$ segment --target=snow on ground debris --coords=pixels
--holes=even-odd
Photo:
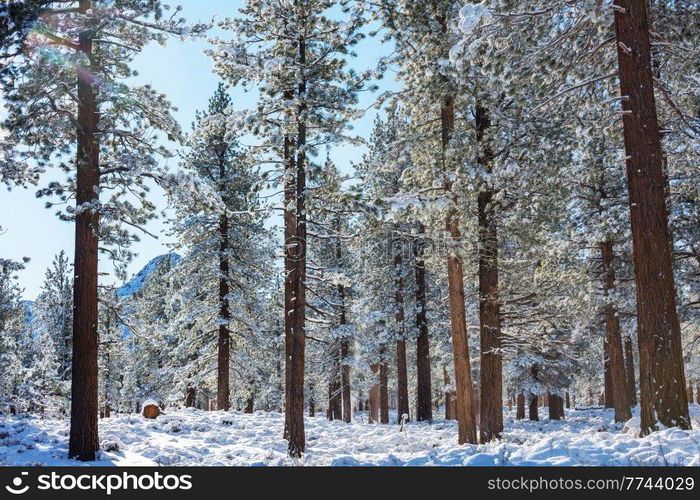
[[[365,415],[358,415],[358,421],[348,424],[319,417],[306,418],[307,452],[301,460],[286,458],[286,442],[281,438],[284,415],[277,413],[208,412],[190,409],[173,411],[150,421],[136,414],[120,415],[100,421],[100,438],[102,447],[97,465],[135,466],[139,465],[268,466],[290,465],[333,466],[434,466],[545,465],[566,466],[675,465],[700,466],[700,405],[692,405],[694,431],[666,429],[644,438],[635,438],[634,419],[625,426],[614,424],[612,410],[567,410],[566,421],[549,421],[541,410],[541,422],[513,421],[513,412],[506,415],[504,440],[483,445],[456,445],[457,431],[455,422],[438,419],[432,424],[408,423],[402,433],[397,425],[369,425]],[[0,417],[0,465],[78,465],[67,458],[68,422],[32,417]]]

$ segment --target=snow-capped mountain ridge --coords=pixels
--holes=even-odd
[[[121,298],[128,297],[140,291],[149,278],[158,268],[162,264],[173,266],[177,265],[182,257],[176,253],[172,252],[171,253],[160,255],[154,258],[150,261],[138,272],[132,276],[132,278],[117,289],[117,296]]]

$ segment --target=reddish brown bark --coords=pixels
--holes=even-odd
[[[494,191],[486,190],[478,194],[479,258],[479,288],[481,361],[480,372],[480,441],[484,443],[500,437],[503,430],[502,386],[501,327],[499,293],[498,254],[498,240],[497,225],[494,202]],[[490,120],[487,110],[478,106],[476,112],[477,140],[480,144],[485,142],[484,136],[490,126]],[[491,153],[487,144],[483,147],[484,153],[478,160],[487,172],[491,172]]]
[[[443,372],[445,391],[444,390],[445,408],[445,420],[455,420],[455,396],[454,391],[449,389],[451,382],[448,370],[446,366],[443,366]]]
[[[477,443],[476,426],[476,416],[474,402],[474,395],[470,363],[464,297],[463,271],[461,258],[456,253],[452,253],[447,257],[449,301],[453,355],[455,371],[456,398],[455,415],[458,422],[458,444]],[[443,163],[446,164],[447,150],[454,127],[454,98],[450,96],[444,99],[441,110],[442,145],[443,149]],[[458,216],[454,208],[449,214],[446,223],[446,228],[453,242],[458,245],[461,241]]]
[[[290,266],[289,289],[291,310],[286,313],[291,315],[291,325],[289,355],[287,361],[290,365],[289,381],[287,395],[286,427],[288,432],[288,452],[290,457],[297,458],[301,456],[305,449],[304,410],[304,391],[306,290],[305,286],[306,270],[306,209],[305,204],[306,192],[306,153],[307,129],[305,120],[306,106],[302,98],[297,111],[297,153],[295,169],[294,232],[292,238],[285,246],[285,257],[291,261]],[[299,65],[303,67],[306,59],[306,40],[301,36],[298,41]],[[306,95],[306,82],[302,79],[298,85],[298,96]]]
[[[284,319],[285,343],[285,398],[284,402],[285,420],[283,435],[284,439],[288,439],[289,435],[288,423],[290,418],[289,411],[289,403],[290,399],[289,390],[291,386],[291,368],[292,324],[293,296],[293,280],[294,262],[289,245],[295,241],[296,233],[296,219],[294,207],[296,206],[296,164],[293,152],[294,141],[289,135],[285,135],[284,140],[285,181],[284,188],[285,195],[284,220],[285,246],[285,284],[284,309],[283,313]],[[290,91],[286,91],[283,98],[288,101],[292,99],[294,94]]]
[[[564,405],[564,401],[562,397],[554,394],[549,394],[548,400],[549,420],[560,420],[565,418]]]
[[[517,420],[521,420],[525,418],[525,395],[521,393],[517,395],[517,403],[516,418]]]
[[[642,434],[648,434],[657,428],[657,421],[668,427],[690,428],[685,377],[673,275],[671,244],[666,204],[663,160],[654,92],[647,2],[632,0],[614,0],[614,11],[620,84],[623,112],[623,122],[635,276],[637,298],[638,334],[640,359],[641,421]]]
[[[76,169],[76,207],[94,204],[94,208],[76,211],[75,226],[74,297],[71,397],[71,418],[69,448],[69,456],[84,461],[95,461],[95,453],[99,448],[98,425],[98,242],[99,214],[97,210],[99,199],[98,189],[100,182],[98,128],[99,114],[93,75],[93,31],[89,30],[79,33],[79,49],[89,62],[90,68],[79,68],[77,86],[78,114]],[[78,7],[82,13],[91,8],[91,0],[81,0]]]
[[[615,410],[615,422],[625,422],[631,418],[630,406],[627,401],[627,383],[625,375],[624,357],[623,352],[618,312],[610,297],[614,290],[615,284],[614,251],[612,240],[607,240],[600,245],[604,287],[604,294],[608,302],[605,306],[607,358],[606,366],[609,376],[610,388],[606,387],[606,395],[610,391],[609,397],[612,399],[612,403]]]
[[[538,412],[538,396],[531,393],[529,403],[529,420],[535,421],[539,421]]]

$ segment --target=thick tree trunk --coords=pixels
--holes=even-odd
[[[222,214],[219,223],[219,309],[217,377],[217,410],[230,411],[230,391],[229,380],[230,358],[230,334],[229,327],[231,316],[229,308],[229,262],[228,258],[229,244],[229,222],[226,214]]]
[[[614,9],[621,95],[626,97],[622,100],[624,133],[636,287],[640,362],[641,408],[641,429],[644,436],[657,428],[657,421],[667,427],[691,428],[689,417],[680,333],[680,326],[677,314],[670,239],[666,204],[662,154],[655,100],[650,51],[650,39],[647,2],[632,0],[616,0]]]
[[[247,398],[246,403],[246,405],[244,411],[244,413],[248,414],[252,414],[254,411],[254,397],[252,394]]]
[[[470,363],[464,294],[463,271],[461,258],[455,253],[451,253],[447,259],[449,299],[453,356],[455,368],[456,400],[455,415],[458,422],[458,444],[477,443],[476,426],[476,417],[474,403],[474,395]],[[454,97],[446,97],[442,105],[441,116],[443,156],[443,163],[447,163],[447,150],[454,127]],[[458,216],[454,208],[449,214],[446,223],[446,229],[449,233],[453,243],[458,246],[461,242],[461,235]]]
[[[560,420],[565,418],[564,405],[564,400],[561,396],[550,394],[549,397],[549,403],[548,407],[549,411],[549,420]]]
[[[416,326],[418,334],[416,342],[416,359],[417,379],[416,420],[421,421],[432,421],[433,418],[431,400],[432,391],[431,378],[429,336],[427,320],[427,310],[425,264],[421,257],[419,247],[414,244],[416,290],[415,294],[416,304]]]
[[[478,199],[479,258],[480,345],[481,351],[480,384],[480,441],[484,443],[500,438],[503,431],[502,372],[501,337],[498,262],[498,243],[497,224],[494,203],[494,192],[490,190],[479,192]],[[478,106],[476,112],[477,140],[480,144],[485,142],[484,135],[490,126],[490,119],[486,110]],[[478,162],[489,172],[491,171],[491,154],[487,144],[483,148],[484,152]]]
[[[76,196],[76,207],[91,206],[95,207],[76,211],[75,221],[74,302],[71,398],[71,418],[69,448],[69,456],[84,461],[95,461],[95,452],[99,448],[98,427],[98,242],[99,214],[97,210],[100,180],[98,129],[99,114],[92,68],[81,68],[78,72],[78,106]],[[92,63],[92,32],[86,31],[79,34],[79,51]],[[91,8],[90,0],[80,0],[79,9],[84,12]]]
[[[625,366],[627,390],[628,404],[632,407],[637,406],[637,400],[635,376],[633,350],[632,341],[630,336],[626,336],[624,341],[625,359]]]
[[[538,396],[530,393],[529,408],[529,420],[534,421],[539,421],[538,412]]]
[[[293,151],[295,142],[289,135],[285,135],[284,140],[285,180],[284,188],[285,194],[284,222],[285,244],[285,284],[284,309],[285,353],[285,397],[284,401],[285,421],[283,435],[284,440],[289,438],[289,429],[288,424],[290,419],[289,408],[291,381],[291,354],[293,327],[292,322],[292,312],[294,308],[293,297],[294,259],[291,246],[296,242],[297,223],[296,216],[296,186],[297,180],[296,163]],[[289,101],[293,99],[292,91],[285,91],[284,100]]]
[[[517,401],[516,420],[521,420],[525,419],[525,394],[521,393],[517,395]]]
[[[609,368],[610,387],[613,406],[615,410],[615,422],[625,422],[631,418],[630,406],[627,401],[627,384],[625,373],[624,359],[618,312],[611,298],[615,285],[614,250],[612,240],[607,240],[600,245],[602,266],[604,275],[604,293],[608,302],[605,307],[606,325],[606,343],[608,347],[608,359],[607,368]]]
[[[373,373],[374,382],[369,391],[369,417],[370,423],[380,423],[380,388],[379,379],[380,363],[374,363],[370,366]]]
[[[288,451],[291,458],[300,458],[305,449],[304,412],[305,327],[306,291],[305,287],[306,267],[306,214],[305,210],[306,170],[306,148],[307,131],[305,114],[307,107],[305,103],[306,83],[302,78],[298,86],[298,94],[300,101],[297,112],[297,152],[295,176],[296,183],[295,188],[294,213],[295,223],[293,239],[285,245],[286,258],[292,261],[290,265],[291,270],[289,282],[290,287],[291,321],[291,335],[288,361],[290,365],[288,397],[287,406]],[[301,36],[298,41],[299,65],[303,68],[306,58],[306,41]]]

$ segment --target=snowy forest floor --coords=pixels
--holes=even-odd
[[[136,414],[115,416],[100,421],[101,450],[98,462],[90,465],[147,466],[157,465],[250,466],[268,465],[353,466],[369,465],[388,466],[508,465],[519,466],[547,465],[566,466],[679,465],[700,466],[700,405],[691,405],[694,430],[666,429],[644,438],[636,438],[638,420],[635,416],[626,426],[614,424],[612,410],[567,410],[565,421],[548,421],[546,409],[540,409],[541,422],[515,421],[513,412],[506,412],[504,440],[483,445],[457,446],[456,422],[437,419],[431,424],[410,422],[402,433],[397,425],[368,425],[366,414],[357,414],[357,421],[350,424],[337,421],[329,422],[322,416],[306,419],[307,453],[298,461],[286,457],[286,442],[282,439],[283,415],[278,413],[210,412],[190,409],[173,411],[154,420],[148,420]],[[67,457],[68,421],[25,417],[0,417],[0,465],[79,465]]]

